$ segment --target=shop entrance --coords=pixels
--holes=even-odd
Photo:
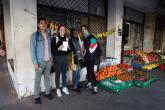
[[[160,51],[165,52],[165,43],[164,45],[165,37],[165,18],[161,17],[158,16],[156,22],[155,34],[154,38],[154,42],[153,47],[154,45],[154,51]]]
[[[122,44],[123,50],[143,50],[143,46],[144,32],[144,23],[145,25],[144,21],[145,15],[144,13],[134,9],[128,7],[124,7],[124,12],[123,29],[123,35]]]
[[[144,33],[143,29],[143,25],[135,23],[127,22],[129,21],[124,21],[123,26],[123,41],[122,39],[123,45],[123,49],[125,50],[129,50],[127,49],[132,50],[142,50],[143,48],[143,35],[144,37],[143,33]]]

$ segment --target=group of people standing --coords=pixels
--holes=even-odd
[[[73,56],[74,65],[75,64],[76,65],[75,69],[73,71],[73,75],[72,79],[73,89],[77,92],[81,92],[81,88],[78,86],[79,84],[81,67],[84,66],[87,68],[87,77],[88,81],[87,88],[91,88],[93,87],[92,91],[95,95],[98,91],[96,85],[96,80],[94,72],[94,66],[96,61],[98,44],[96,38],[91,34],[89,32],[86,26],[84,24],[81,28],[82,33],[84,37],[83,36],[83,40],[81,40],[76,29],[72,29],[70,33],[70,37],[67,37],[66,32],[66,27],[63,25],[59,26],[57,36],[53,37],[52,37],[50,32],[47,28],[47,23],[45,18],[40,18],[38,21],[38,28],[37,32],[33,33],[30,40],[30,49],[32,62],[34,66],[35,70],[35,79],[34,88],[35,104],[41,104],[40,91],[41,93],[40,84],[42,75],[44,75],[45,93],[45,97],[46,97],[51,100],[55,97],[50,93],[50,73],[52,64],[52,62],[55,68],[55,75],[56,93],[58,97],[62,97],[62,92],[67,95],[69,95],[70,94],[68,89],[66,79],[67,81],[67,77],[66,75],[68,67],[68,57],[71,52]],[[62,88],[61,90],[60,79],[60,74],[62,77]]]

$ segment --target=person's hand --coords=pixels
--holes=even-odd
[[[62,44],[58,49],[58,50],[62,50],[64,46]]]
[[[39,68],[38,64],[34,64],[34,68],[37,69]]]

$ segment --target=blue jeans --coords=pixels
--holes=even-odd
[[[48,61],[44,62],[38,63],[39,67],[38,69],[35,69],[35,77],[34,92],[35,98],[36,98],[40,97],[41,87],[40,89],[40,84],[42,75],[44,75],[44,80],[45,90],[45,94],[47,94],[47,96],[50,92],[50,73],[52,62],[53,61]]]
[[[81,67],[79,63],[77,66],[77,70],[75,71],[73,71],[72,81],[74,88],[77,88],[80,78]]]

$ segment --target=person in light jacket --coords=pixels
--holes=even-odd
[[[41,91],[40,84],[42,75],[44,75],[45,92],[45,96],[49,99],[52,100],[54,97],[51,95],[50,90],[50,72],[52,63],[51,52],[51,37],[50,33],[46,30],[47,25],[46,24],[46,19],[44,18],[40,18],[38,22],[38,28],[37,32],[36,32],[31,35],[30,42],[30,47],[31,59],[35,69],[35,79],[34,88],[35,104],[41,104],[40,91]]]

